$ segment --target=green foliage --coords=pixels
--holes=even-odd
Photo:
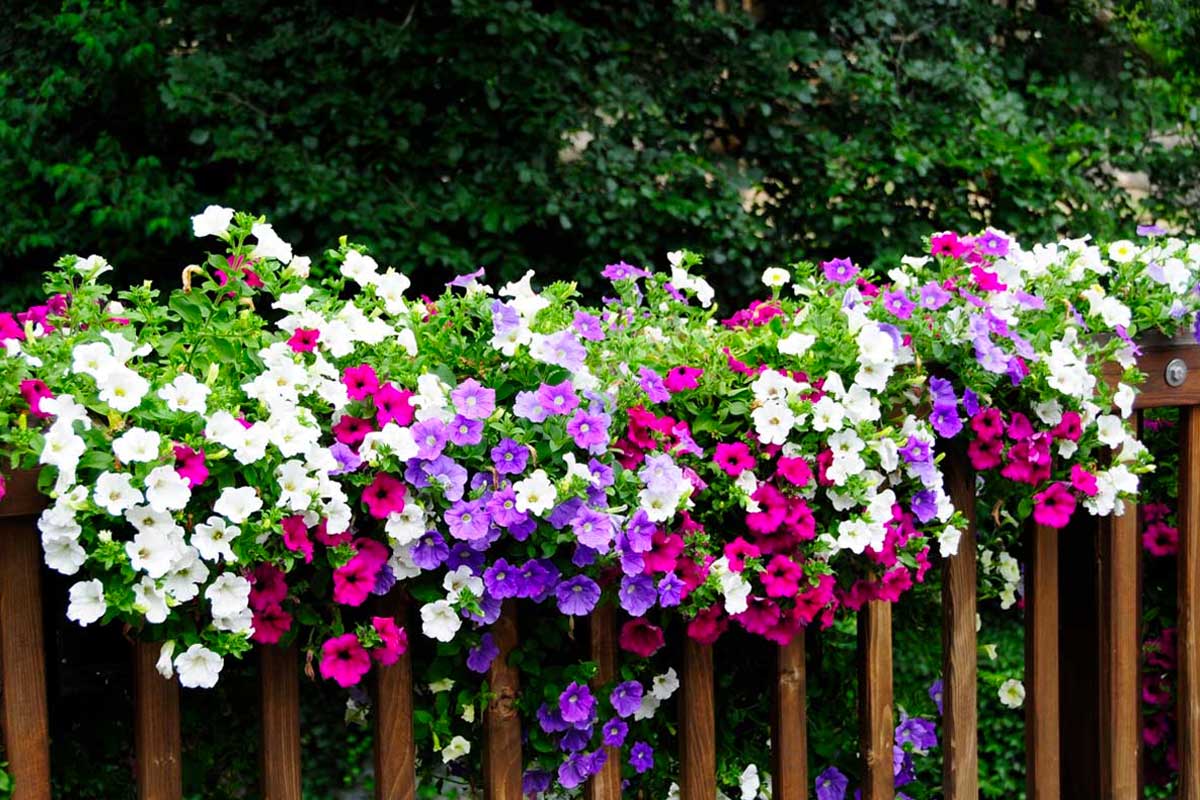
[[[67,248],[108,256],[126,278],[178,274],[187,250],[186,217],[211,202],[263,210],[303,253],[348,232],[380,252],[400,254],[420,286],[440,285],[447,273],[486,266],[508,279],[533,264],[545,274],[591,282],[595,268],[618,257],[646,261],[681,246],[704,252],[744,290],[762,268],[806,255],[849,255],[864,262],[884,262],[935,228],[978,229],[985,221],[1034,241],[1066,232],[1118,239],[1141,212],[1193,230],[1197,208],[1196,115],[1195,10],[1182,0],[1132,0],[1100,15],[1085,2],[1000,3],[983,0],[763,2],[757,15],[718,12],[710,2],[632,3],[495,0],[268,4],[255,0],[210,4],[26,0],[0,35],[0,169],[8,191],[0,229],[0,273],[22,279],[0,287],[0,307],[28,298],[31,278]],[[1114,169],[1149,171],[1153,188],[1139,204],[1118,187]]]

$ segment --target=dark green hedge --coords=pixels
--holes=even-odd
[[[1085,0],[816,0],[755,2],[755,12],[719,12],[713,3],[588,0],[398,0],[167,2],[11,0],[0,38],[0,275],[0,304],[17,302],[13,289],[64,251],[101,252],[133,278],[176,273],[189,251],[187,217],[211,202],[260,211],[300,247],[314,250],[349,232],[432,285],[447,271],[486,265],[512,275],[530,264],[557,276],[582,276],[613,259],[650,260],[682,244],[710,254],[710,264],[747,287],[761,268],[808,254],[846,254],[871,262],[911,249],[932,228],[978,228],[984,221],[1028,237],[1126,231],[1139,209],[1117,185],[1114,170],[1149,170],[1155,186],[1144,208],[1176,225],[1194,225],[1198,208],[1195,75],[1183,69],[1197,54],[1197,13],[1189,0],[1126,0],[1108,8]]]

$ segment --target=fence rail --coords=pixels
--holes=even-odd
[[[41,555],[35,520],[43,505],[30,473],[11,476],[8,496],[0,504],[0,715],[16,800],[50,798],[49,734],[40,589]],[[1097,772],[1102,800],[1133,800],[1141,796],[1139,703],[1140,547],[1137,508],[1129,504],[1125,514],[1096,525],[1098,589],[1094,604],[1097,635],[1099,744],[1089,766]],[[1139,364],[1151,375],[1136,403],[1138,408],[1181,407],[1180,525],[1178,611],[1180,800],[1200,800],[1200,345],[1147,344]],[[976,590],[974,476],[961,451],[948,453],[948,492],[969,521],[957,555],[943,566],[944,793],[947,800],[973,800],[978,797]],[[1059,531],[1032,525],[1026,540],[1026,755],[1029,799],[1048,800],[1076,796],[1063,780],[1059,678],[1084,654],[1060,652]],[[891,605],[872,601],[859,612],[859,688],[864,800],[893,800],[894,791]],[[182,793],[178,684],[157,674],[158,647],[150,644],[134,645],[136,783],[141,800],[176,800]],[[261,795],[269,800],[300,799],[299,654],[295,648],[259,648],[262,731]],[[484,789],[487,800],[516,800],[521,797],[522,766],[520,725],[514,704],[520,692],[520,675],[507,659],[518,641],[518,607],[510,599],[492,631],[500,651],[487,676],[493,696],[484,714]],[[682,800],[715,800],[716,790],[713,648],[687,639],[680,654],[681,689],[679,739]],[[416,796],[411,660],[404,654],[396,664],[378,669],[375,686],[375,796],[381,800],[410,800]],[[774,796],[780,800],[812,797],[807,768],[805,642],[801,634],[771,663]],[[600,608],[589,620],[588,641],[600,685],[615,676],[616,624],[613,608]],[[614,755],[587,787],[588,800],[617,800],[622,792],[619,762]],[[407,619],[407,600],[397,593],[384,599],[386,612]],[[1173,387],[1165,374],[1170,364],[1187,366],[1184,382]]]

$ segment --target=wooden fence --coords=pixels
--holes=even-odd
[[[1101,523],[1094,532],[1096,559],[1070,565],[1072,571],[1095,568],[1095,653],[1060,653],[1059,531],[1035,527],[1029,532],[1026,562],[1026,737],[1027,793],[1030,800],[1074,798],[1129,800],[1140,797],[1140,543],[1137,508],[1128,506],[1124,515]],[[35,523],[40,504],[29,475],[17,475],[0,509],[0,715],[16,800],[50,798],[49,743],[39,582],[41,558]],[[1178,744],[1181,800],[1200,800],[1200,365],[1200,346],[1165,343],[1145,346],[1140,364],[1150,375],[1136,406],[1181,408],[1181,464],[1178,620]],[[973,800],[978,797],[976,593],[974,478],[963,458],[952,456],[947,472],[952,500],[971,520],[956,557],[945,563],[943,598],[944,792],[945,800]],[[893,799],[892,607],[873,601],[859,613],[860,709],[863,800]],[[179,690],[155,671],[156,645],[135,644],[136,783],[142,800],[172,800],[182,795]],[[262,741],[261,796],[270,800],[300,800],[299,655],[294,648],[260,648]],[[507,600],[493,631],[501,652],[487,677],[495,696],[484,714],[483,764],[485,796],[491,800],[521,798],[521,732],[514,706],[521,679],[505,658],[519,638],[517,605]],[[802,635],[762,668],[774,687],[772,721],[774,799],[797,800],[813,796],[806,755],[805,642]],[[716,800],[713,648],[688,640],[682,648],[679,740],[682,800]],[[379,668],[375,686],[376,797],[382,800],[409,800],[415,796],[412,667],[407,655],[394,666]],[[1062,755],[1080,750],[1061,741],[1060,678],[1076,659],[1089,660],[1098,678],[1093,696],[1098,723],[1082,767],[1095,772],[1097,792],[1063,780]],[[615,675],[616,645],[614,610],[602,607],[590,619],[588,639],[601,684]],[[610,757],[603,771],[588,783],[588,800],[614,800],[622,794],[619,759]],[[406,618],[404,600],[391,596],[389,612]],[[1077,720],[1068,719],[1072,741],[1079,733]]]

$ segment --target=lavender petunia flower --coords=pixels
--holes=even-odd
[[[930,282],[921,287],[920,293],[919,302],[922,307],[929,310],[936,310],[947,304],[951,300],[951,295],[946,291],[936,282]]]
[[[935,722],[919,717],[904,717],[895,730],[895,744],[901,746],[907,743],[911,743],[917,753],[924,754],[938,745]]]
[[[930,490],[927,490],[916,493],[913,497],[910,506],[915,517],[922,523],[927,523],[935,517],[937,512],[936,492]]]
[[[614,527],[611,517],[607,514],[581,505],[571,520],[572,529],[579,543],[602,553],[606,553],[610,550],[614,534]]]
[[[536,392],[537,401],[547,415],[563,415],[570,414],[579,404],[579,400],[570,381],[566,380],[558,384],[542,384]]]
[[[458,276],[446,284],[447,287],[451,287],[464,288],[473,285],[477,280],[485,275],[485,269],[481,267],[474,272]]]
[[[504,438],[491,449],[490,456],[497,472],[501,474],[520,474],[526,467],[529,455],[528,447],[510,438]]]
[[[884,307],[892,314],[899,319],[910,319],[915,305],[902,291],[886,292],[883,297]]]
[[[652,403],[667,402],[670,398],[670,394],[666,388],[661,377],[652,369],[644,366],[639,368],[639,384]]]
[[[494,334],[500,336],[520,327],[521,323],[520,312],[513,306],[498,300],[493,302],[491,309],[493,316],[492,321]]]
[[[595,414],[579,409],[567,424],[567,431],[572,437],[578,447],[585,449],[594,454],[602,454],[605,450],[609,441],[608,426],[610,422],[608,415]]]
[[[447,427],[449,441],[458,446],[468,446],[477,444],[481,441],[485,422],[477,419],[470,419],[458,414]]]
[[[652,577],[645,575],[639,575],[633,577],[627,576],[622,579],[618,595],[621,606],[627,613],[634,617],[641,617],[654,606],[657,600],[657,592]]]
[[[536,393],[529,391],[520,391],[516,396],[513,407],[513,413],[518,417],[537,423],[544,422],[548,414],[546,410],[542,405]]]
[[[490,416],[495,409],[495,391],[482,385],[476,379],[468,378],[461,383],[449,394],[457,413],[468,419],[475,420],[483,420]]]
[[[840,284],[846,283],[854,279],[859,274],[859,269],[849,258],[839,258],[821,263],[821,267],[827,280]]]
[[[633,715],[640,707],[644,692],[643,686],[637,680],[630,680],[617,685],[610,694],[610,701],[618,717],[627,718]]]
[[[448,440],[448,433],[445,423],[436,419],[429,419],[415,424],[412,428],[412,434],[417,446],[417,458],[424,460],[433,460],[439,457],[442,453]]]
[[[571,331],[565,330],[547,336],[544,341],[542,359],[547,363],[562,367],[573,373],[578,371],[582,368],[588,352]]]
[[[572,326],[579,334],[583,338],[590,341],[602,341],[605,337],[600,318],[578,310],[575,314]]]
[[[329,475],[336,476],[354,472],[362,465],[363,460],[351,447],[339,442],[332,445],[329,449],[330,454],[338,464],[337,469],[329,471]]]
[[[594,581],[584,575],[579,575],[565,581],[560,582],[555,590],[558,608],[562,613],[574,616],[584,616],[592,612],[600,596],[600,588]]]
[[[614,264],[610,264],[605,266],[601,273],[602,276],[614,282],[624,280],[631,280],[639,278],[648,277],[650,273],[642,269],[633,266],[623,261]]]
[[[665,608],[678,606],[682,599],[682,593],[685,585],[681,579],[673,572],[667,572],[659,582],[657,587],[660,605]]]
[[[411,548],[411,557],[414,564],[424,570],[431,570],[439,566],[446,561],[450,553],[450,549],[441,535],[437,532],[431,530],[422,535]]]

